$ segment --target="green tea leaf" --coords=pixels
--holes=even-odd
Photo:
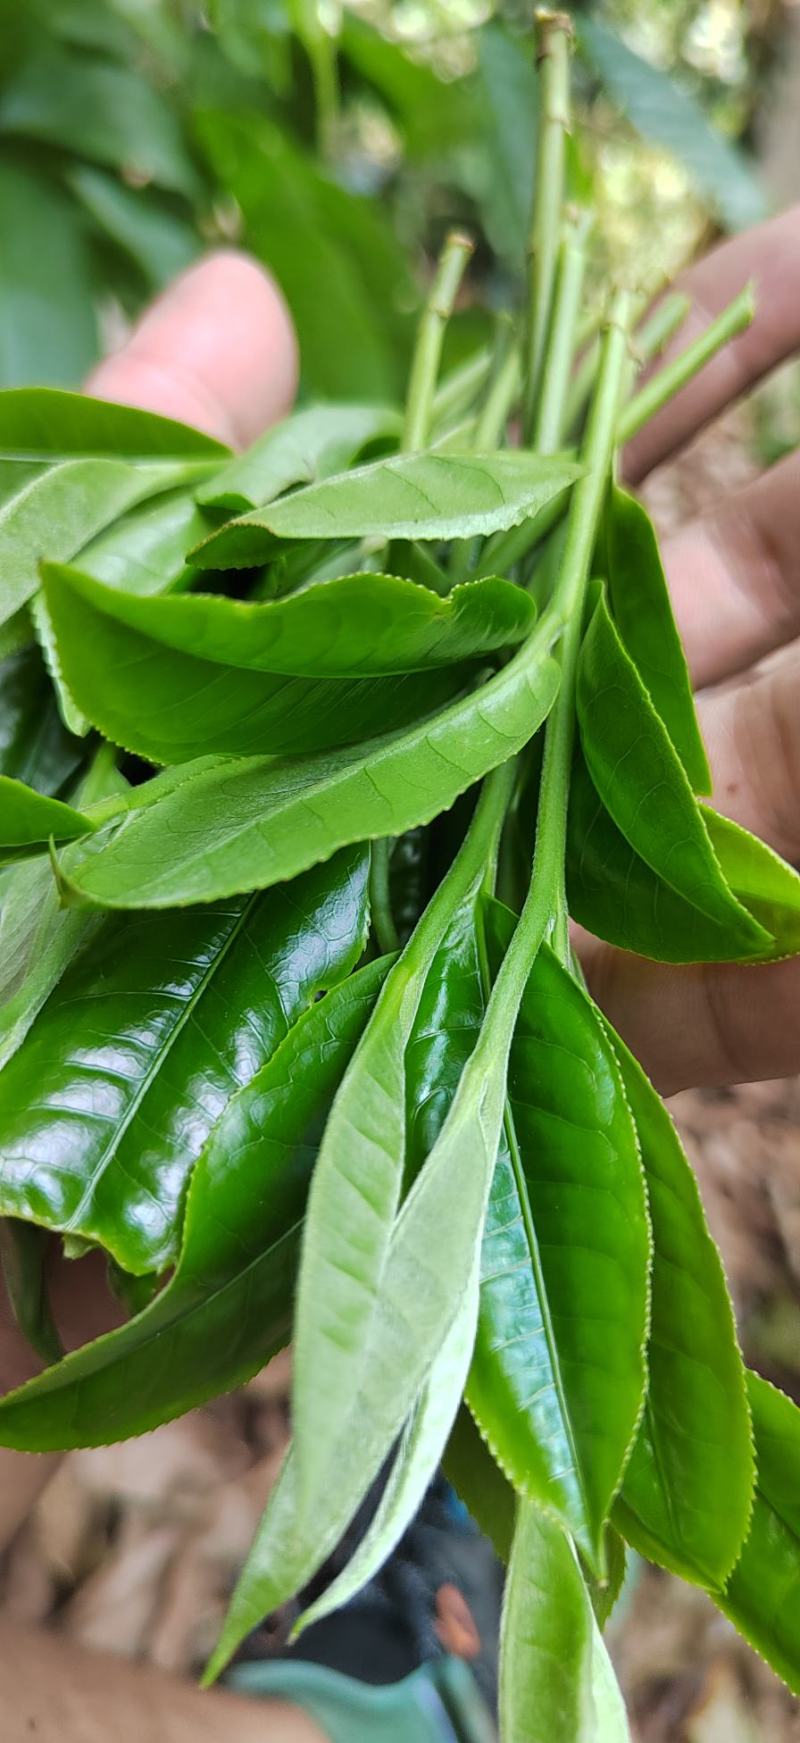
[[[0,507],[0,621],[5,622],[37,592],[40,559],[70,560],[91,538],[135,504],[183,482],[193,463],[181,461],[145,462],[135,465],[121,459],[75,459],[61,461],[30,481]]]
[[[461,1399],[473,1350],[478,1307],[478,1274],[476,1269],[472,1286],[434,1362],[406,1427],[392,1468],[373,1519],[350,1562],[319,1598],[309,1606],[296,1626],[303,1629],[350,1601],[378,1572],[415,1517],[444,1452]]]
[[[330,1450],[344,1437],[353,1399],[369,1381],[369,1365],[397,1241],[397,1216],[406,1175],[406,1053],[426,980],[445,937],[461,926],[471,927],[471,915],[500,824],[510,782],[501,780],[485,790],[465,841],[384,984],[376,1009],[339,1089],[323,1139],[310,1196],[296,1306],[293,1403],[297,1494],[307,1514],[327,1483]],[[377,1357],[385,1374],[386,1350],[381,1346]],[[419,1401],[412,1392],[407,1412]]]
[[[225,445],[203,432],[166,417],[142,409],[53,388],[28,386],[0,391],[0,451],[23,462],[117,457],[138,460],[187,459],[223,460],[229,452]]]
[[[800,875],[763,842],[721,814],[704,807],[704,816],[710,839],[726,880],[737,898],[759,924],[774,936],[774,945],[767,955],[782,956],[800,950]]]
[[[752,1413],[758,1477],[750,1528],[740,1557],[723,1593],[714,1593],[715,1601],[736,1627],[795,1693],[800,1695],[800,1512],[797,1477],[800,1460],[800,1413],[793,1401],[754,1373],[748,1375],[748,1393]]]
[[[590,1600],[573,1549],[561,1530],[529,1501],[521,1501],[508,1573],[501,1630],[500,1719],[502,1734],[517,1743],[555,1743],[555,1739],[569,1739],[571,1743],[630,1743],[624,1709],[592,1612]]]
[[[96,617],[106,618],[119,634],[118,643],[97,644],[96,653],[126,652],[126,629],[152,643],[153,679],[138,668],[137,684],[148,683],[148,695],[158,696],[155,661],[162,650],[173,655],[172,670],[181,671],[180,658],[246,671],[340,679],[420,671],[487,655],[522,641],[535,625],[535,608],[526,592],[501,579],[487,578],[456,587],[444,598],[417,583],[378,573],[363,573],[331,579],[283,599],[263,602],[240,601],[212,595],[182,594],[176,597],[144,598],[101,586],[77,570],[51,565],[45,570],[49,593],[58,609],[61,643],[67,648],[71,615],[76,613],[81,633],[73,637],[72,661],[77,671],[80,640],[91,635]]]
[[[509,1110],[491,1191],[483,1241],[481,1307],[475,1357],[469,1383],[469,1403],[498,1460],[517,1488],[566,1525],[594,1564],[599,1561],[602,1530],[636,1430],[644,1393],[650,1255],[644,1188],[635,1134],[610,1045],[588,998],[543,945],[534,964],[521,1005],[509,1064]],[[511,931],[511,916],[494,905],[487,914],[489,956],[497,966]]]
[[[694,792],[711,792],[711,775],[696,716],[690,679],[672,608],[655,530],[645,508],[635,499],[615,486],[610,492],[603,525],[603,542],[611,609],[619,635],[680,758]]]
[[[288,1339],[302,1219],[321,1126],[340,1077],[372,1007],[386,969],[385,960],[364,967],[306,1011],[251,1083],[234,1095],[195,1168],[188,1195],[181,1257],[167,1287],[138,1318],[78,1351],[0,1402],[0,1443],[39,1450],[103,1443],[143,1432],[248,1379]]]
[[[611,1048],[590,1003],[546,947],[541,947],[525,990],[511,1050],[508,1099],[483,1236],[481,1309],[467,1399],[497,1461],[515,1486],[565,1523],[593,1561],[599,1556],[600,1534],[635,1430],[643,1392],[648,1279],[648,1248],[643,1185],[635,1135]],[[496,903],[478,916],[478,928],[453,927],[428,979],[408,1053],[410,1145],[420,1162],[435,1140],[482,1022],[489,989],[513,930],[513,916]]]
[[[162,1271],[177,1256],[184,1189],[188,1174],[232,1094],[253,1078],[315,993],[349,973],[364,948],[368,854],[353,849],[284,889],[227,906],[113,919],[67,970],[0,1078],[0,1211],[103,1246],[124,1269],[136,1275]]]
[[[95,537],[76,556],[81,572],[110,587],[142,596],[182,590],[192,585],[199,575],[186,561],[186,551],[208,532],[210,521],[184,490],[166,493],[133,509]]]
[[[546,651],[547,631],[543,625],[499,674],[478,690],[427,721],[366,745],[283,765],[261,757],[221,763],[209,758],[158,778],[132,794],[128,816],[91,863],[71,861],[64,871],[78,896],[111,907],[146,907],[207,900],[282,881],[355,840],[399,834],[448,808],[460,793],[516,752],[538,727],[552,704],[558,685],[558,666]],[[170,860],[163,860],[163,830],[170,831]]]
[[[536,616],[528,596],[504,581],[479,581],[455,590],[447,599],[393,576],[360,575],[333,580],[283,600],[257,604],[209,596],[145,599],[110,591],[74,570],[48,564],[43,568],[48,614],[54,628],[58,666],[69,691],[89,719],[114,741],[155,762],[183,762],[212,749],[228,753],[301,753],[347,743],[427,715],[466,685],[467,661],[524,638]],[[140,709],[143,688],[149,697],[147,711]],[[448,673],[441,669],[453,662],[464,662]]]
[[[641,58],[596,16],[581,15],[578,39],[610,95],[644,137],[666,148],[686,167],[699,189],[706,195],[730,229],[739,230],[761,221],[767,214],[766,202],[754,170],[744,153],[716,127],[693,96],[672,75]]]
[[[198,503],[242,512],[270,502],[294,485],[308,484],[348,468],[367,445],[375,440],[400,436],[401,414],[392,407],[373,404],[359,405],[346,402],[337,406],[328,404],[303,408],[260,437],[243,455],[236,457],[197,490]]]
[[[182,640],[182,626],[214,649],[214,622],[245,656],[247,613],[258,642],[259,613],[284,613],[295,601],[258,605],[198,597],[147,599],[112,591],[74,569],[43,564],[47,613],[54,630],[57,667],[68,691],[89,720],[115,742],[155,763],[184,763],[211,751],[228,754],[297,754],[334,748],[421,718],[465,688],[469,671],[466,666],[395,677],[289,677],[265,666],[229,664],[215,657],[206,658],[170,645],[158,631],[175,625],[172,642]],[[174,615],[170,608],[186,604],[191,611]],[[299,636],[291,638],[300,661]],[[148,696],[148,708],[142,711],[141,694]],[[319,590],[326,595],[332,581]]]
[[[199,567],[241,567],[262,561],[274,551],[276,539],[374,537],[430,540],[466,538],[506,529],[532,517],[565,492],[580,474],[579,466],[564,457],[543,458],[519,449],[490,455],[408,454],[383,459],[310,485],[231,522],[190,554]]]
[[[0,775],[0,862],[34,851],[44,851],[50,839],[62,841],[88,834],[93,827],[91,819],[63,802],[37,792],[23,783],[4,775]]]
[[[607,941],[653,959],[680,963],[775,959],[797,948],[797,892],[792,871],[762,844],[742,831],[734,837],[735,826],[703,806],[702,816],[722,872],[739,901],[761,927],[764,942],[760,949],[745,950],[726,925],[699,911],[669,886],[639,857],[608,815],[581,757],[577,753],[571,775],[567,851],[567,883],[570,911],[576,920]],[[745,851],[737,835],[745,835],[749,870],[744,870]],[[749,894],[748,884],[760,889],[761,895]],[[775,939],[762,928],[774,924]],[[736,838],[736,854],[729,849]]]
[[[730,940],[744,956],[768,946],[770,939],[729,891],[716,860],[700,810],[667,733],[615,629],[604,599],[600,594],[583,641],[578,668],[576,700],[583,752],[593,783],[610,816],[635,851],[666,885],[702,914],[724,927]]]
[[[644,1415],[623,1483],[619,1526],[642,1554],[707,1587],[722,1585],[736,1560],[747,1529],[753,1492],[754,1469],[743,1365],[736,1338],[735,1323],[720,1258],[707,1227],[695,1178],[668,1113],[627,1047],[613,1033],[611,1037],[638,1133],[645,1170],[653,1240],[652,1306],[648,1353],[649,1383]]]

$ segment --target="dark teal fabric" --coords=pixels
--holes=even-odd
[[[225,1679],[227,1687],[252,1698],[283,1698],[312,1716],[332,1743],[495,1743],[496,1731],[468,1667],[460,1660],[445,1658],[423,1666],[400,1683],[381,1686],[368,1685],[322,1666],[293,1659],[252,1662],[235,1666]]]

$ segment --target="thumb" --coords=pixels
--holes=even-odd
[[[251,257],[231,250],[214,253],[183,273],[146,311],[120,349],[95,367],[84,387],[97,397],[141,407],[186,422],[235,447],[245,446],[290,409],[297,385],[297,344],[288,310],[276,283]]]

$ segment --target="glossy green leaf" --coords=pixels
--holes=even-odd
[[[368,444],[379,439],[399,436],[401,425],[400,413],[392,407],[375,404],[358,405],[345,402],[340,405],[325,404],[301,409],[259,438],[243,455],[236,457],[199,488],[196,499],[202,504],[241,512],[267,503],[292,486],[313,482],[348,468]]]
[[[509,1067],[509,1113],[493,1181],[483,1241],[481,1311],[468,1399],[497,1458],[520,1490],[563,1521],[594,1562],[599,1559],[602,1530],[634,1436],[644,1394],[650,1253],[643,1180],[634,1130],[611,1049],[589,1000],[544,945],[533,967],[519,1013]],[[496,965],[512,930],[510,916],[495,906],[488,914],[488,946]]]
[[[84,748],[64,731],[55,708],[47,674],[36,649],[23,649],[0,664],[0,774],[22,781],[40,793],[56,795],[76,772]]]
[[[593,1617],[589,1596],[572,1547],[558,1526],[538,1511],[530,1501],[519,1504],[517,1525],[507,1578],[501,1632],[500,1689],[499,1705],[502,1736],[516,1743],[614,1743],[630,1743],[622,1701]]]
[[[800,1412],[794,1402],[754,1373],[748,1374],[748,1393],[752,1413],[758,1476],[750,1529],[739,1560],[722,1595],[714,1594],[715,1602],[796,1695],[800,1695],[800,1511],[798,1481],[800,1466]]]
[[[469,1404],[500,1466],[518,1489],[565,1522],[592,1561],[599,1556],[600,1535],[636,1426],[644,1388],[643,1350],[647,1312],[648,1248],[643,1185],[635,1135],[611,1048],[590,1003],[548,949],[542,946],[525,989],[511,1052],[508,1099],[483,1236],[481,1306],[475,1354],[468,1389]],[[482,1022],[488,990],[513,930],[513,916],[494,903],[478,917],[479,934],[464,925],[451,931],[428,979],[408,1053],[410,1145],[417,1165],[435,1140]]]
[[[163,416],[142,409],[53,388],[25,387],[0,391],[0,450],[7,457],[29,462],[113,457],[144,460],[187,459],[223,460],[230,450],[206,433]]]
[[[470,671],[466,666],[395,677],[287,677],[282,672],[205,658],[164,643],[162,605],[178,641],[182,622],[214,648],[213,623],[246,653],[246,631],[248,614],[258,640],[259,613],[284,612],[291,604],[242,605],[215,598],[144,599],[107,589],[74,569],[43,565],[47,615],[53,626],[58,670],[68,690],[88,719],[113,741],[155,763],[185,763],[210,751],[228,754],[296,754],[332,749],[425,717],[465,688]],[[189,605],[190,609],[175,616],[170,607]],[[149,698],[146,711],[140,706],[143,693]],[[293,642],[299,656],[299,636]]]
[[[81,571],[112,587],[123,588],[140,596],[181,589],[200,577],[186,562],[186,551],[208,531],[208,523],[187,492],[176,491],[134,508],[89,542],[79,553]],[[63,670],[57,638],[44,591],[40,590],[30,605],[37,636],[56,690],[61,714],[71,733],[85,736],[91,724],[86,714],[78,707]]]
[[[70,52],[47,40],[17,69],[0,96],[0,133],[48,144],[112,166],[133,177],[191,197],[197,190],[197,177],[184,145],[177,117],[155,85],[137,75],[136,70],[97,58]]]
[[[4,775],[0,775],[0,862],[34,851],[44,851],[50,839],[63,841],[87,834],[92,828],[91,819],[63,802],[40,793],[23,783]]]
[[[667,885],[636,853],[608,815],[581,757],[577,754],[571,775],[567,853],[567,883],[570,912],[590,931],[616,945],[657,960],[681,963],[773,959],[798,947],[798,892],[794,873],[759,842],[704,807],[702,814],[716,857],[733,893],[761,927],[765,941],[761,948],[745,951],[726,925],[702,913]],[[774,941],[763,927],[774,927]]]
[[[353,968],[365,944],[368,854],[353,849],[290,886],[223,907],[111,920],[68,969],[0,1078],[0,1211],[103,1246],[125,1270],[140,1275],[164,1269],[178,1253],[183,1192],[190,1171],[231,1095],[255,1076],[307,1003]]]
[[[624,1477],[620,1526],[643,1554],[704,1585],[722,1585],[736,1560],[747,1529],[753,1491],[754,1469],[743,1365],[736,1338],[735,1323],[719,1254],[708,1231],[695,1177],[668,1113],[630,1052],[611,1034],[639,1138],[646,1177],[653,1243],[651,1323],[648,1346],[648,1393],[638,1438]]]
[[[0,621],[6,621],[36,593],[41,559],[69,560],[96,534],[137,503],[181,483],[192,470],[192,461],[131,462],[107,458],[90,459],[76,458],[59,462],[26,484],[0,507]]]
[[[407,1423],[376,1512],[352,1559],[322,1595],[305,1611],[297,1626],[303,1629],[350,1601],[378,1572],[415,1517],[444,1452],[461,1400],[473,1349],[478,1308],[478,1267],[466,1299],[443,1343]]]
[[[48,1300],[46,1274],[47,1238],[43,1231],[17,1220],[0,1217],[0,1268],[16,1324],[35,1353],[47,1364],[57,1361],[64,1353]]]
[[[211,536],[201,548],[192,552],[192,561],[203,567],[241,567],[262,561],[274,551],[275,539],[375,537],[432,540],[465,538],[506,529],[532,517],[564,493],[579,475],[579,467],[564,457],[542,458],[521,449],[488,455],[405,454],[380,460],[311,485],[241,517]]]
[[[800,950],[800,875],[763,842],[721,814],[708,808],[703,810],[708,833],[727,882],[739,901],[745,906],[759,924],[774,936],[774,944],[768,956],[782,956]]]
[[[129,814],[92,861],[70,862],[65,871],[75,895],[106,907],[145,907],[208,900],[281,881],[355,840],[400,834],[448,808],[459,794],[512,755],[524,744],[548,713],[558,686],[558,668],[546,650],[546,630],[534,634],[509,664],[477,692],[453,704],[432,719],[366,745],[284,765],[259,757],[221,764],[209,758],[183,768],[178,778],[166,773],[131,795]],[[170,862],[163,855],[164,830],[170,831]]]
[[[591,778],[607,811],[634,850],[669,888],[707,917],[724,927],[732,945],[743,955],[754,954],[768,945],[769,937],[728,890],[713,851],[701,812],[667,733],[630,658],[620,640],[601,593],[583,640],[578,669],[576,700],[583,752]]]
[[[648,63],[625,44],[599,17],[580,15],[579,41],[610,95],[644,137],[667,149],[685,166],[701,192],[706,195],[730,229],[740,230],[765,218],[767,209],[764,195],[746,155],[716,127],[690,92],[667,71]]]
[[[697,720],[687,664],[674,619],[655,529],[643,505],[615,486],[610,490],[603,526],[603,549],[611,608],[618,633],[668,733],[695,793],[711,792],[711,775]]]
[[[498,1467],[466,1404],[462,1404],[453,1426],[443,1458],[443,1471],[481,1531],[492,1543],[500,1561],[507,1565],[510,1555],[516,1516],[516,1496],[512,1487]]]
[[[134,262],[149,285],[156,290],[162,289],[197,257],[200,249],[199,239],[191,224],[167,203],[160,200],[149,187],[129,186],[115,176],[88,164],[77,164],[68,171],[68,184],[104,234]]]
[[[288,1338],[302,1218],[320,1130],[338,1081],[372,1007],[387,966],[381,960],[360,970],[305,1012],[251,1083],[232,1098],[194,1171],[188,1195],[181,1255],[173,1278],[154,1302],[134,1321],[106,1335],[0,1402],[0,1443],[38,1450],[96,1444],[141,1433],[248,1379]]]
[[[0,1068],[4,1065],[20,1044],[41,1007],[77,949],[96,932],[103,919],[97,912],[62,908],[49,860],[43,857],[11,866],[0,874]],[[113,792],[120,779],[110,766],[105,752],[99,753],[77,790],[77,803],[89,805]]]

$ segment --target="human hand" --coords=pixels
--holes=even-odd
[[[716,503],[664,542],[663,554],[678,623],[698,696],[699,715],[714,779],[713,801],[718,809],[750,829],[791,862],[800,861],[800,640],[800,455],[784,458],[755,482]],[[800,1069],[800,958],[761,966],[675,967],[651,963],[587,938],[580,949],[592,993],[665,1095],[686,1087],[783,1076]],[[682,448],[707,422],[800,347],[800,206],[724,245],[685,274],[679,285],[692,298],[692,312],[670,350],[682,350],[749,280],[755,281],[756,311],[754,322],[631,442],[624,460],[628,480],[635,487],[655,466]]]

